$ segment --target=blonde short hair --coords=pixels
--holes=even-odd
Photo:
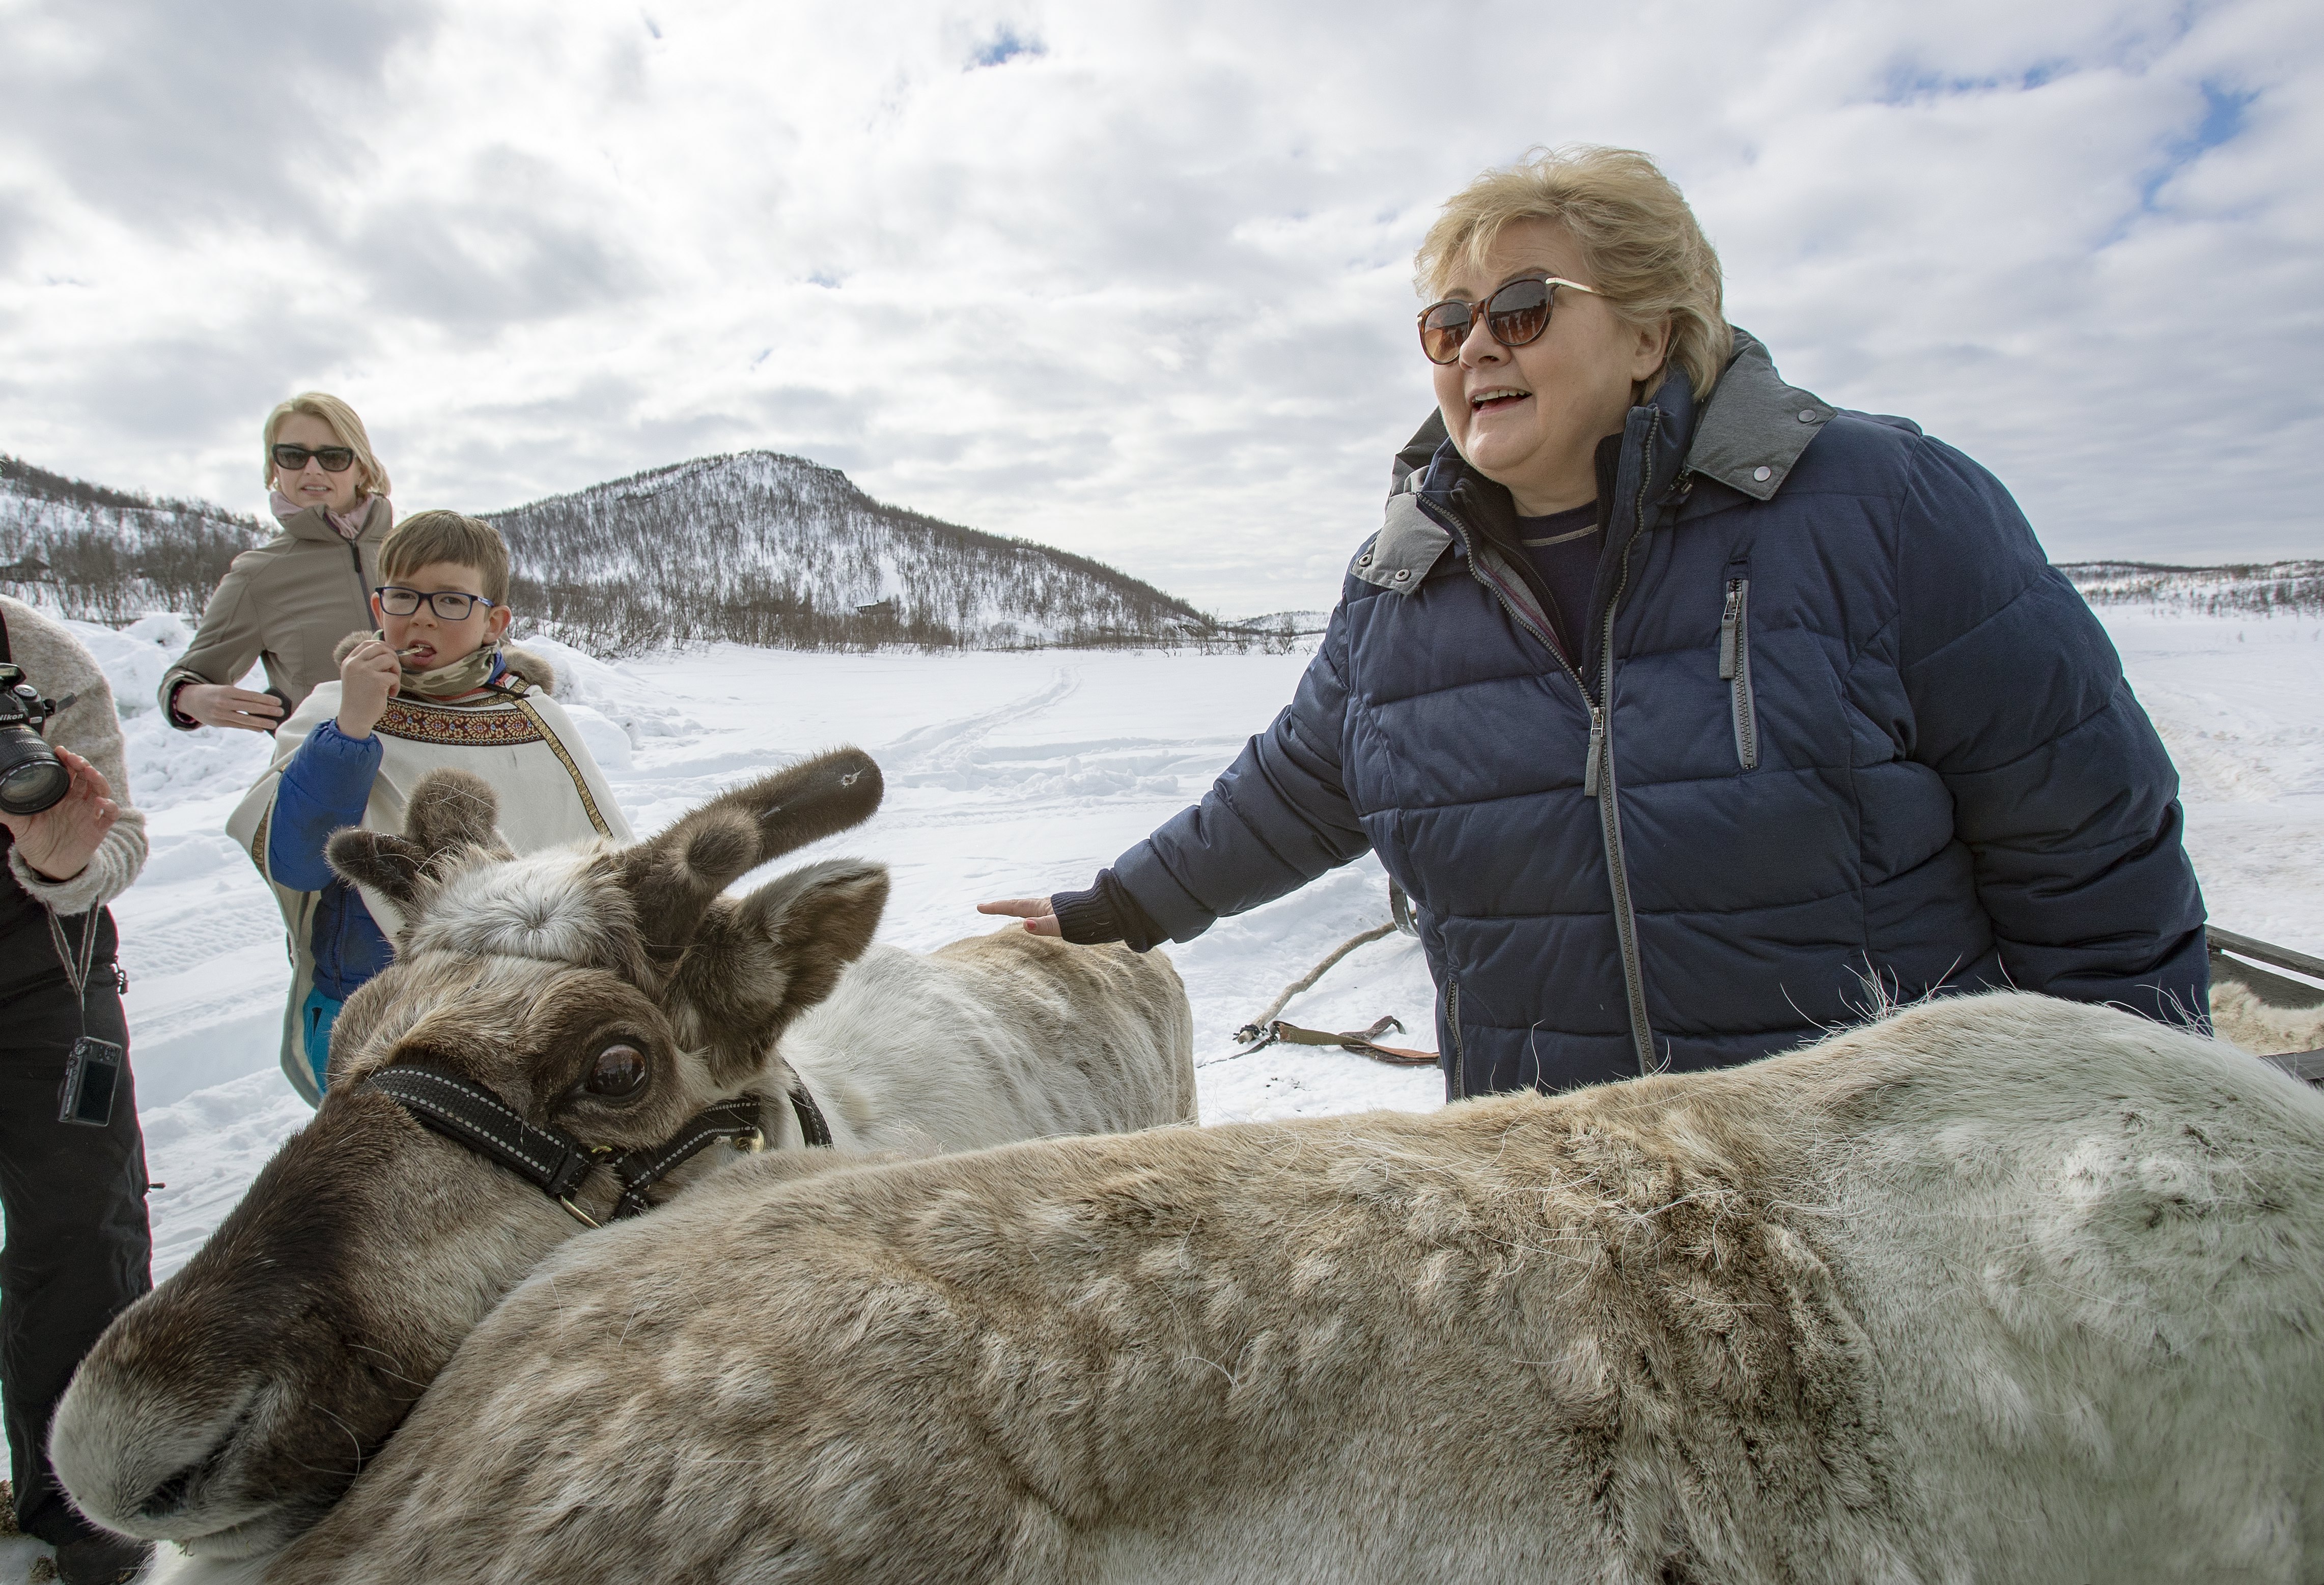
[[[491,523],[448,510],[432,510],[416,513],[397,523],[380,544],[379,563],[383,576],[390,579],[407,577],[429,566],[443,563],[472,567],[479,572],[484,587],[475,591],[501,606],[507,604],[510,582],[510,560],[504,539]]]
[[[1561,226],[1578,245],[1589,280],[1625,323],[1643,327],[1666,320],[1672,328],[1665,360],[1686,373],[1697,399],[1709,396],[1732,353],[1733,333],[1723,315],[1720,263],[1679,190],[1646,154],[1634,151],[1590,144],[1535,151],[1521,161],[1485,171],[1447,202],[1416,254],[1416,282],[1424,296],[1433,296],[1457,267],[1480,263],[1506,226],[1529,219]]]
[[[271,489],[277,471],[272,456],[276,435],[282,421],[294,413],[316,418],[325,424],[338,441],[354,450],[361,475],[359,491],[388,496],[392,491],[387,473],[375,456],[362,420],[346,401],[327,393],[309,391],[281,402],[267,417],[263,430],[263,483]]]

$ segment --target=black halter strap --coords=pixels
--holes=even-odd
[[[622,1185],[609,1219],[622,1220],[650,1209],[646,1193],[663,1177],[716,1140],[734,1141],[740,1148],[757,1149],[762,1141],[760,1099],[752,1095],[717,1103],[691,1119],[672,1138],[657,1147],[618,1152],[609,1146],[588,1147],[560,1129],[532,1124],[484,1084],[434,1069],[397,1065],[379,1070],[363,1085],[392,1098],[420,1124],[503,1166],[529,1181],[587,1226],[599,1226],[571,1198],[592,1167],[604,1165]],[[829,1147],[834,1141],[822,1113],[802,1083],[795,1085],[788,1096],[807,1145]]]

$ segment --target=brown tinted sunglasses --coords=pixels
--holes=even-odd
[[[1593,295],[1604,295],[1590,286],[1561,278],[1551,277],[1512,281],[1492,293],[1481,307],[1489,333],[1502,346],[1515,348],[1536,340],[1550,324],[1555,289],[1562,287]],[[1425,355],[1440,366],[1456,362],[1477,318],[1479,305],[1460,299],[1448,299],[1428,306],[1418,316],[1419,334]]]

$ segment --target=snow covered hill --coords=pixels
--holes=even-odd
[[[1214,624],[1188,604],[1088,558],[954,525],[871,500],[838,471],[793,456],[752,452],[689,461],[494,515],[522,573],[519,604],[581,644],[613,655],[713,639],[790,649],[860,648],[882,642],[946,648],[1100,647],[1186,640],[1208,633]]]
[[[198,502],[153,499],[67,478],[0,454],[0,589],[76,618],[122,624],[153,610],[199,611],[234,556],[270,536],[272,526]]]
[[[1089,558],[947,523],[869,498],[839,472],[798,457],[755,452],[700,458],[491,515],[512,546],[520,615],[598,654],[621,655],[720,640],[783,649],[1195,647],[1240,652],[1297,641],[1279,616],[1261,623],[1220,624],[1182,600]],[[197,502],[158,501],[69,478],[0,456],[0,589],[74,617],[121,624],[157,609],[198,613],[232,556],[272,534],[274,525]]]
[[[2061,563],[2061,567],[2094,607],[2129,606],[2153,611],[2220,615],[2324,614],[2324,561],[2193,567],[2125,562]]]

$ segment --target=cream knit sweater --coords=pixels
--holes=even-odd
[[[17,848],[10,848],[7,866],[17,885],[56,914],[68,917],[88,913],[116,898],[135,880],[148,855],[144,814],[131,806],[123,738],[109,684],[90,652],[58,621],[12,597],[0,596],[14,660],[44,696],[57,700],[76,694],[75,703],[50,721],[42,735],[53,746],[70,750],[88,760],[107,781],[120,816],[80,873],[61,880],[48,880],[31,869]]]

